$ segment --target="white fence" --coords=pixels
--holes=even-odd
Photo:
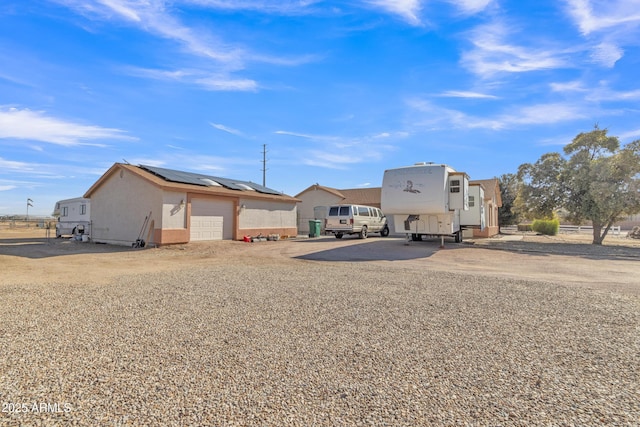
[[[593,226],[587,226],[563,225],[559,225],[559,232],[566,233],[593,233]],[[620,236],[621,232],[621,226],[612,226],[609,230],[609,235]]]

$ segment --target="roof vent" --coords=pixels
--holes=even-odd
[[[254,191],[255,191],[255,189],[245,184],[241,183],[236,183],[234,184],[241,188],[245,190]]]
[[[214,186],[221,187],[221,184],[208,178],[199,178],[200,180],[201,181],[210,186]]]

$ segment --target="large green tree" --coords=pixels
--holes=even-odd
[[[516,174],[502,174],[498,179],[501,193],[502,206],[499,209],[499,227],[518,224],[519,219],[519,215],[514,209],[514,205],[518,191],[518,180]]]
[[[564,193],[564,184],[561,176],[566,167],[566,160],[558,153],[546,153],[534,164],[527,163],[520,165],[517,175],[519,182],[518,194],[515,201],[515,210],[527,219],[552,219],[555,212],[562,204]]]
[[[618,138],[607,135],[607,129],[601,129],[596,125],[592,131],[578,134],[569,145],[564,147],[565,158],[556,152],[543,155],[535,164],[521,164],[517,175],[521,182],[517,202],[518,209],[529,216],[550,217],[555,210],[562,208],[567,214],[567,218],[576,225],[589,220],[593,226],[593,244],[601,244],[613,224],[626,216],[640,212],[640,139],[621,148]]]

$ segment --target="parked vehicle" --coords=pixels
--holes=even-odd
[[[421,162],[412,166],[390,169],[384,172],[381,194],[381,208],[388,215],[392,215],[395,232],[404,233],[413,240],[422,240],[422,236],[453,236],[456,242],[462,242],[462,228],[460,218],[461,211],[468,210],[469,178],[464,172],[458,172],[447,165]]]
[[[61,200],[56,203],[53,215],[57,217],[56,230],[56,237],[61,237],[65,235],[75,235],[90,234],[90,199],[80,197],[76,198]]]
[[[359,205],[334,205],[327,208],[327,215],[325,219],[325,232],[329,232],[334,233],[335,237],[339,239],[346,234],[358,234],[360,238],[364,239],[371,233],[379,233],[383,237],[389,236],[389,229],[386,218],[380,209],[375,207]]]

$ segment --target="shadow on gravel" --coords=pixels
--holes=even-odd
[[[598,260],[617,260],[640,261],[640,249],[635,247],[619,246],[599,246],[590,244],[568,243],[541,243],[521,241],[491,241],[489,242],[476,243],[474,246],[478,248],[501,250],[537,256],[559,255],[579,257],[587,259]]]
[[[0,239],[0,255],[23,257],[33,259],[41,259],[45,258],[69,255],[95,253],[111,253],[138,250],[130,247],[82,242],[64,238],[8,238],[4,239]]]
[[[406,246],[404,238],[369,238],[365,240],[356,239],[358,241],[341,240],[335,242],[337,247],[313,252],[307,254],[293,257],[299,259],[319,261],[337,261],[352,262],[375,261],[391,261],[410,260],[426,258],[441,250],[439,246],[439,242],[434,241],[412,242]],[[447,243],[446,248],[457,248],[462,247],[458,244],[452,243]],[[311,244],[319,240],[309,240],[296,242],[302,244]],[[328,242],[325,238],[322,242]]]

